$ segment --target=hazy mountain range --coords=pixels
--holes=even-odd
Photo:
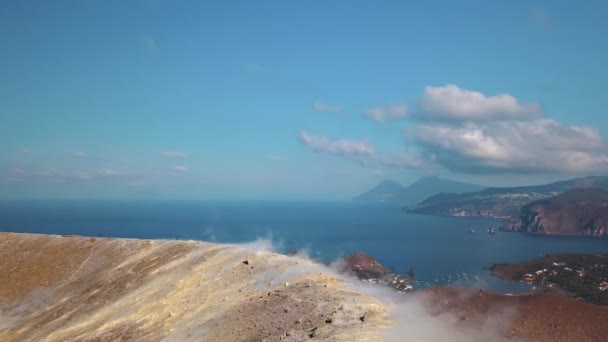
[[[424,200],[433,195],[440,193],[458,193],[478,191],[486,188],[479,185],[465,183],[447,179],[443,179],[435,176],[427,176],[421,178],[407,187],[391,180],[384,180],[368,191],[354,198],[357,201],[376,202],[381,203],[398,204],[402,206],[407,206],[416,204]]]
[[[409,186],[405,187],[393,181],[385,180],[367,192],[354,199],[359,201],[376,202],[398,205],[410,213],[443,216],[464,216],[502,218],[506,219],[503,230],[545,234],[581,235],[600,236],[608,235],[608,177],[595,176],[559,181],[542,185],[510,187],[498,187],[484,188],[480,186],[434,177],[423,177]]]

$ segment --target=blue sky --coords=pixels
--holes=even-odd
[[[349,198],[387,177],[406,184],[426,174],[490,185],[528,184],[591,174],[607,174],[608,156],[603,135],[608,127],[605,111],[604,81],[608,78],[607,5],[602,1],[579,3],[560,1],[533,2],[441,1],[408,2],[336,1],[287,2],[283,1],[5,1],[0,2],[0,197],[41,198]]]

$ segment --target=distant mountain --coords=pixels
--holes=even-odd
[[[503,229],[508,230],[544,234],[603,236],[608,235],[608,191],[596,187],[591,188],[580,188],[574,189],[552,198],[535,201],[522,207],[517,218],[507,223]]]
[[[484,187],[477,185],[459,182],[434,176],[427,176],[421,178],[407,187],[405,187],[394,181],[388,180],[383,181],[370,190],[354,198],[353,200],[371,202],[392,203],[405,206],[409,205],[413,205],[433,195],[444,192],[451,192],[458,193],[476,191],[483,189]]]
[[[518,214],[520,208],[525,205],[538,200],[550,198],[573,189],[595,187],[608,189],[608,177],[585,177],[535,186],[510,187],[500,188],[490,188],[480,191],[457,194],[451,193],[442,193],[430,197],[415,206],[405,209],[411,213],[450,216],[473,216],[507,218]]]
[[[400,197],[406,188],[400,184],[394,181],[390,180],[384,180],[374,187],[368,191],[354,198],[354,200],[359,201],[375,202],[390,203],[399,203]]]
[[[447,179],[443,179],[436,176],[427,176],[421,178],[407,187],[407,191],[412,204],[416,204],[433,195],[440,193],[462,193],[484,190],[486,187],[478,185],[461,182]]]

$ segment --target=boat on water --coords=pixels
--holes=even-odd
[[[492,227],[488,228],[488,233],[492,235],[496,234],[496,228],[494,226],[490,226]]]
[[[475,229],[471,228],[470,227],[469,232],[470,234],[474,234],[476,232]]]

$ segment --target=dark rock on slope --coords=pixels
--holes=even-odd
[[[447,216],[469,216],[503,218],[509,218],[517,215],[521,207],[538,200],[547,199],[573,189],[594,187],[608,189],[608,177],[585,177],[536,186],[531,186],[496,188],[490,188],[480,191],[459,194],[451,193],[442,193],[428,198],[417,205],[406,209],[410,213]]]
[[[343,271],[353,275],[362,280],[374,283],[379,283],[390,287],[400,291],[407,291],[412,290],[412,279],[403,277],[390,271],[382,266],[378,261],[368,254],[361,252],[359,252],[352,255],[345,256],[343,259]]]
[[[517,218],[508,222],[505,226],[505,230],[544,234],[569,235],[608,236],[608,191],[598,188],[578,188],[549,199],[536,201],[522,207]]]

